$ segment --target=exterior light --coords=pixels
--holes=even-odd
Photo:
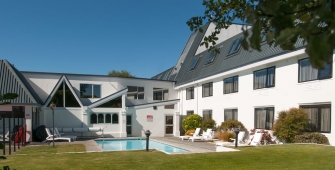
[[[151,134],[152,133],[148,130],[145,131],[146,138],[147,136],[146,141],[146,151],[149,151],[149,137]]]

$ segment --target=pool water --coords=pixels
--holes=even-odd
[[[113,151],[132,150],[142,150],[146,149],[146,139],[121,139],[119,140],[95,140],[100,147],[105,151]],[[149,140],[149,149],[154,149],[169,153],[187,152],[189,151],[179,148],[175,147],[161,143],[151,140]]]

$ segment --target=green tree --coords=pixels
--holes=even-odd
[[[182,126],[185,131],[192,130],[196,130],[194,129],[202,127],[202,117],[197,114],[193,114],[191,115],[190,115],[186,117],[182,120]]]
[[[219,51],[214,47],[218,39],[217,36],[223,29],[227,29],[232,23],[239,20],[247,25],[242,27],[244,38],[241,45],[245,49],[253,48],[260,51],[260,44],[262,40],[262,35],[266,36],[266,40],[269,45],[279,46],[285,50],[295,50],[294,45],[298,38],[302,38],[307,43],[305,52],[309,55],[311,64],[317,68],[322,68],[324,64],[332,59],[332,54],[335,47],[335,0],[247,0],[204,0],[203,4],[206,8],[203,16],[193,17],[186,22],[192,31],[196,30],[203,31],[202,26],[208,22],[212,22],[216,24],[215,29],[210,35],[206,36],[201,44],[206,46],[210,50],[214,50]],[[248,26],[252,26],[251,31],[246,31]]]
[[[110,71],[109,70],[108,76],[121,77],[136,77],[133,75],[129,72],[125,70],[118,71],[114,70]]]
[[[7,93],[3,95],[0,93],[0,105],[10,104],[10,102],[8,101],[4,101],[7,100],[12,100],[18,97],[18,94],[14,93]],[[5,146],[4,145],[1,141],[0,143],[0,149],[4,149]],[[0,120],[2,120],[1,116],[0,115]]]
[[[279,112],[278,118],[275,122],[272,129],[274,132],[273,134],[277,136],[279,140],[283,140],[289,143],[293,142],[295,138],[295,136],[300,134],[301,132],[309,130],[309,122],[308,115],[307,111],[301,108],[293,108]]]

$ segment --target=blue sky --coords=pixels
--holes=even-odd
[[[202,5],[202,0],[148,0],[144,1],[132,0],[122,1],[104,0],[5,0],[0,2],[0,59],[6,59],[21,71],[51,72],[106,75],[112,70],[127,70],[138,77],[149,78],[175,65],[191,32],[185,21],[194,16],[203,15],[205,9]]]

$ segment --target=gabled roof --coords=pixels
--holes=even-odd
[[[100,100],[95,101],[95,102],[88,106],[89,109],[91,109],[103,104],[107,102],[123,95],[127,93],[128,89],[129,88],[125,88],[112,94],[100,99]]]
[[[63,77],[62,75],[56,84],[54,88],[51,92],[46,100],[43,105],[46,107],[48,107],[47,105],[55,94],[57,90],[64,81],[69,88],[72,93],[80,106],[83,107],[83,106],[79,98],[75,92],[71,84],[68,79],[64,74]]]
[[[7,93],[16,93],[20,96],[14,100],[11,100],[11,103],[16,104],[14,103],[28,104],[32,104],[33,103],[38,104],[42,104],[43,102],[24,77],[15,67],[6,60],[0,60],[0,93],[4,94]]]

